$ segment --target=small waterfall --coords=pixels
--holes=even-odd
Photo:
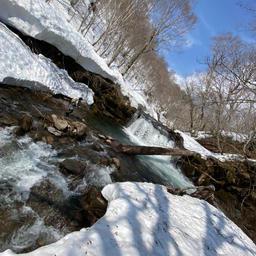
[[[174,148],[175,142],[169,139],[168,134],[162,126],[157,125],[157,129],[151,118],[141,115],[138,117],[131,120],[133,120],[124,130],[129,137],[133,144],[137,145],[148,146],[164,147],[169,148]],[[148,169],[151,172],[157,173],[165,184],[172,187],[177,187],[181,188],[194,185],[189,181],[181,172],[177,167],[172,164],[172,160],[171,156],[137,156],[140,160]]]

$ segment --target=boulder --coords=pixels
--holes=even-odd
[[[54,138],[51,136],[44,136],[43,138],[42,136],[42,141],[48,144],[52,145],[54,141]]]
[[[28,116],[26,116],[22,117],[19,121],[19,125],[23,131],[24,130],[26,132],[28,132],[30,129],[33,123],[33,121],[32,117]]]
[[[62,119],[53,114],[54,115],[51,115],[54,125],[57,129],[61,131],[65,130],[68,126],[68,122],[64,119]]]
[[[47,128],[48,132],[49,132],[54,135],[58,137],[60,137],[64,134],[62,132],[53,127],[49,127]]]
[[[118,169],[121,167],[119,159],[115,158],[112,158],[112,161]]]
[[[86,135],[86,130],[87,126],[84,124],[80,122],[74,122],[74,125],[76,129],[76,137],[80,138]]]
[[[84,195],[81,201],[82,205],[82,211],[84,215],[84,217],[88,222],[89,226],[91,226],[100,218],[106,213],[107,205],[107,201],[102,197],[101,192],[101,188],[91,187],[84,194]]]
[[[84,164],[79,161],[75,159],[66,159],[60,163],[60,168],[61,172],[67,173],[64,171],[66,171],[70,174],[78,175],[80,173],[84,166]]]
[[[100,162],[102,165],[109,166],[111,165],[111,159],[110,158],[106,156],[102,156],[100,160]]]
[[[97,142],[92,143],[91,148],[95,151],[99,152],[104,151],[104,148],[102,144],[96,141]]]

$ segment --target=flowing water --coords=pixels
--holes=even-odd
[[[44,226],[44,221],[29,207],[25,205],[28,198],[30,189],[33,185],[44,177],[48,176],[55,180],[63,189],[65,182],[62,177],[58,175],[55,165],[56,161],[56,151],[52,150],[50,146],[42,142],[34,143],[29,137],[25,136],[18,139],[12,135],[12,128],[0,129],[0,223],[1,227],[0,238],[0,245],[1,251],[7,248],[11,248],[18,252],[33,245],[37,239],[43,239],[47,242],[58,240],[61,236],[60,232],[56,229]]]
[[[128,125],[128,126],[121,129],[116,126],[112,124],[112,122],[106,119],[91,119],[90,122],[104,133],[115,138],[120,142],[124,144],[146,146],[152,146],[170,148],[174,148],[174,142],[168,139],[164,131],[160,131],[156,129],[152,123],[152,120],[147,120],[143,116],[133,119]],[[162,182],[166,185],[173,187],[177,187],[181,188],[194,185],[181,172],[175,165],[172,160],[172,156],[135,156],[140,162],[143,165],[147,168],[148,172],[158,176]]]
[[[71,192],[68,188],[66,179],[59,172],[57,166],[62,159],[58,156],[58,152],[54,150],[48,145],[42,142],[35,143],[27,136],[20,137],[18,140],[12,133],[12,128],[0,128],[0,223],[1,227],[0,238],[0,251],[10,248],[16,252],[21,252],[27,249],[29,250],[35,246],[35,241],[39,242],[42,241],[46,244],[56,241],[65,235],[64,231],[45,225],[44,218],[41,217],[26,204],[32,186],[41,180],[48,178],[62,190],[63,200],[73,195],[76,192]],[[107,119],[97,118],[90,120],[92,125],[101,130],[103,134],[111,136],[123,143],[128,144],[167,147],[173,148],[175,144],[159,131],[155,129],[151,122],[142,117],[136,119],[126,127],[120,128]],[[136,156],[139,162],[147,168],[148,172],[158,176],[166,185],[173,187],[183,187],[192,185],[171,162],[171,156]],[[111,183],[110,174],[113,171],[107,167],[104,169],[100,167],[95,171],[99,173],[90,178],[102,185]]]

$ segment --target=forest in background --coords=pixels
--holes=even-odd
[[[106,60],[107,65],[113,68],[117,68],[123,76],[132,86],[134,90],[138,90],[157,111],[160,119],[161,114],[165,117],[170,128],[188,131],[192,136],[203,130],[209,132],[216,138],[219,152],[221,152],[220,141],[222,137],[222,132],[229,132],[249,134],[252,139],[256,133],[255,118],[255,102],[256,98],[255,77],[256,62],[255,51],[255,44],[244,42],[239,35],[235,35],[227,31],[221,32],[215,37],[211,38],[210,54],[199,61],[208,68],[203,72],[197,72],[193,76],[187,77],[181,87],[176,82],[174,72],[168,69],[168,65],[164,57],[161,53],[165,51],[172,51],[179,52],[186,43],[188,32],[196,27],[198,19],[194,12],[196,1],[190,0],[93,0],[86,2],[82,0],[57,0],[68,7],[72,19],[79,17],[80,23],[77,29],[92,46],[99,55]],[[242,1],[234,3],[247,11],[252,18],[252,22],[248,24],[240,24],[238,28],[256,33],[256,13],[255,5],[245,5]]]

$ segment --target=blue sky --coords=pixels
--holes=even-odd
[[[243,40],[248,41],[252,40],[249,32],[238,32],[236,28],[236,23],[248,23],[252,19],[252,15],[245,10],[241,8],[236,4],[237,0],[197,0],[195,12],[199,18],[199,21],[194,30],[189,33],[188,38],[189,44],[183,49],[185,53],[181,54],[172,53],[164,55],[169,65],[169,68],[179,75],[184,77],[192,75],[197,70],[204,70],[204,65],[198,63],[197,60],[209,54],[210,38],[218,35],[219,32],[227,31],[231,31],[242,36]],[[243,3],[253,4],[254,0],[242,0]]]

